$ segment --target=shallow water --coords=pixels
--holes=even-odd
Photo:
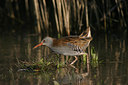
[[[55,69],[50,71],[38,72],[18,72],[18,61],[25,61],[29,62],[39,60],[40,60],[42,56],[44,59],[44,61],[51,52],[47,47],[40,47],[36,49],[33,50],[32,47],[41,41],[41,36],[31,36],[27,34],[23,34],[25,35],[18,35],[0,36],[0,85],[31,85],[81,85],[128,85],[127,77],[128,73],[128,60],[127,55],[128,57],[128,52],[127,48],[128,48],[126,36],[123,36],[121,39],[118,34],[118,36],[109,34],[109,35],[102,34],[98,35],[94,35],[93,39],[90,45],[90,50],[87,51],[91,54],[90,59],[90,64],[87,65],[85,61],[84,62],[83,57],[79,57],[79,60],[73,65],[75,66],[69,66],[62,68]],[[65,59],[62,55],[59,62],[63,62],[66,60]],[[57,58],[56,56],[55,59]]]

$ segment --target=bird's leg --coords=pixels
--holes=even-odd
[[[74,65],[70,64],[71,67],[74,68],[76,73],[78,73],[79,69],[78,71],[78,67],[77,69]]]
[[[89,64],[90,63],[90,59],[89,58],[88,53],[86,53],[87,57],[87,64]]]
[[[66,56],[66,61],[67,61],[69,56]]]
[[[86,53],[87,57],[87,72],[89,72],[89,68],[90,60],[88,54],[89,53]]]
[[[66,56],[66,63],[68,63],[68,57],[70,56]]]
[[[75,56],[74,55],[75,59],[70,65],[74,64],[74,63],[79,59]]]

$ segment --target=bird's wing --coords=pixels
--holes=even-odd
[[[74,39],[76,38],[71,38],[71,39],[68,43],[67,41],[67,45],[71,47],[72,48],[78,49],[79,50],[80,49],[85,50],[88,46],[90,42],[92,39],[93,38],[78,38]]]
[[[82,32],[79,36],[80,38],[84,38],[91,37],[91,34],[90,27],[87,27],[86,31]]]
[[[80,50],[78,51],[82,50],[85,50],[88,46],[90,42],[92,39],[91,37],[85,38],[81,38],[77,36],[78,37],[74,36],[76,37],[71,36],[70,37],[66,37],[54,40],[53,46],[55,47],[58,46],[58,47],[61,46],[69,46],[67,47],[71,48],[75,50]]]

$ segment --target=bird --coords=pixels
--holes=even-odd
[[[60,38],[59,39],[50,37],[45,37],[40,43],[33,47],[34,50],[36,48],[43,45],[48,47],[53,51],[58,54],[64,55],[67,56],[74,56],[75,58],[75,60],[74,61],[70,63],[70,65],[74,64],[78,59],[77,56],[83,55],[87,53],[85,51],[86,49],[89,45],[91,40],[92,40],[90,27],[86,27],[88,28],[78,36],[76,35],[72,36],[68,36]]]

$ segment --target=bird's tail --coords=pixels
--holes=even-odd
[[[82,32],[79,37],[82,38],[90,38],[91,36],[91,32],[90,27],[87,27],[86,31]]]

